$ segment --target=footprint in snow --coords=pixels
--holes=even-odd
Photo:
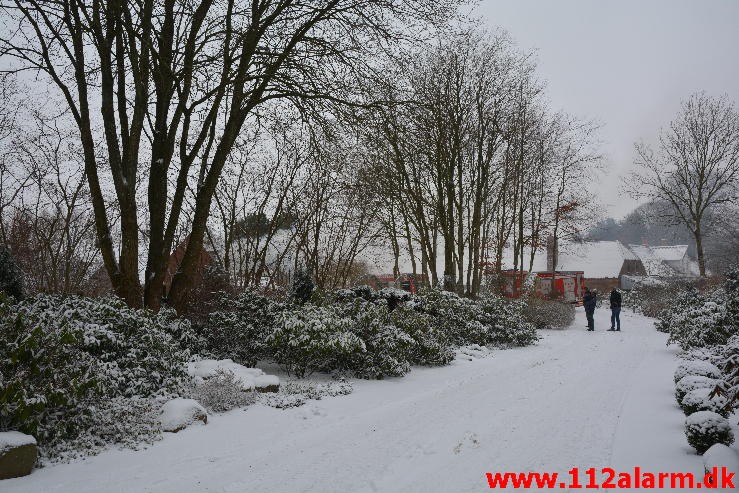
[[[314,417],[324,417],[328,414],[324,409],[314,405],[306,405],[301,408],[300,417],[305,420]]]
[[[476,434],[471,432],[467,432],[462,440],[452,449],[455,454],[460,454],[463,448],[478,448],[480,444],[478,438]]]

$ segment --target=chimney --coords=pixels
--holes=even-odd
[[[551,272],[555,271],[558,258],[558,241],[555,237],[551,235],[547,237],[547,271]]]

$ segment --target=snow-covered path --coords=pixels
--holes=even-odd
[[[184,492],[207,491],[260,492],[416,492],[459,492],[488,490],[485,472],[508,471],[556,471],[564,474],[575,465],[583,468],[612,466],[622,471],[637,465],[646,470],[702,473],[701,459],[690,453],[682,432],[683,417],[672,398],[672,373],[678,361],[665,345],[666,336],[655,331],[647,318],[623,313],[623,333],[606,332],[608,311],[596,312],[596,333],[586,332],[583,312],[569,330],[542,332],[543,338],[535,347],[494,352],[491,358],[457,361],[450,367],[415,370],[403,378],[380,381],[356,381],[353,395],[317,401],[301,408],[283,411],[261,406],[213,417],[207,426],[196,426],[165,439],[145,451],[112,451],[85,461],[36,470],[30,477],[1,482],[2,492]]]

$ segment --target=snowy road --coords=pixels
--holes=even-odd
[[[655,331],[648,319],[623,313],[623,333],[606,332],[608,311],[596,312],[596,333],[585,332],[583,313],[569,330],[543,332],[543,339],[534,347],[496,352],[489,358],[455,362],[451,367],[415,370],[404,378],[381,381],[357,381],[352,395],[318,401],[286,412],[260,406],[213,417],[209,424],[169,436],[146,451],[112,451],[86,461],[36,470],[30,477],[0,482],[1,492],[193,492],[197,491],[262,492],[467,492],[489,490],[484,473],[500,471],[550,471],[564,473],[576,465],[582,468],[612,466],[622,471],[637,465],[644,470],[703,473],[701,459],[690,453],[682,431],[683,418],[672,397],[672,373],[678,362],[665,346],[666,336]]]

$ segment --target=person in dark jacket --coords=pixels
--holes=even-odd
[[[620,292],[615,288],[610,292],[610,306],[612,314],[611,315],[611,327],[608,331],[620,331],[620,314],[622,302],[622,296]]]
[[[586,288],[584,293],[583,302],[586,314],[587,321],[588,325],[588,331],[594,331],[594,312],[596,307],[597,299],[597,295],[595,291],[592,291],[588,288]]]

